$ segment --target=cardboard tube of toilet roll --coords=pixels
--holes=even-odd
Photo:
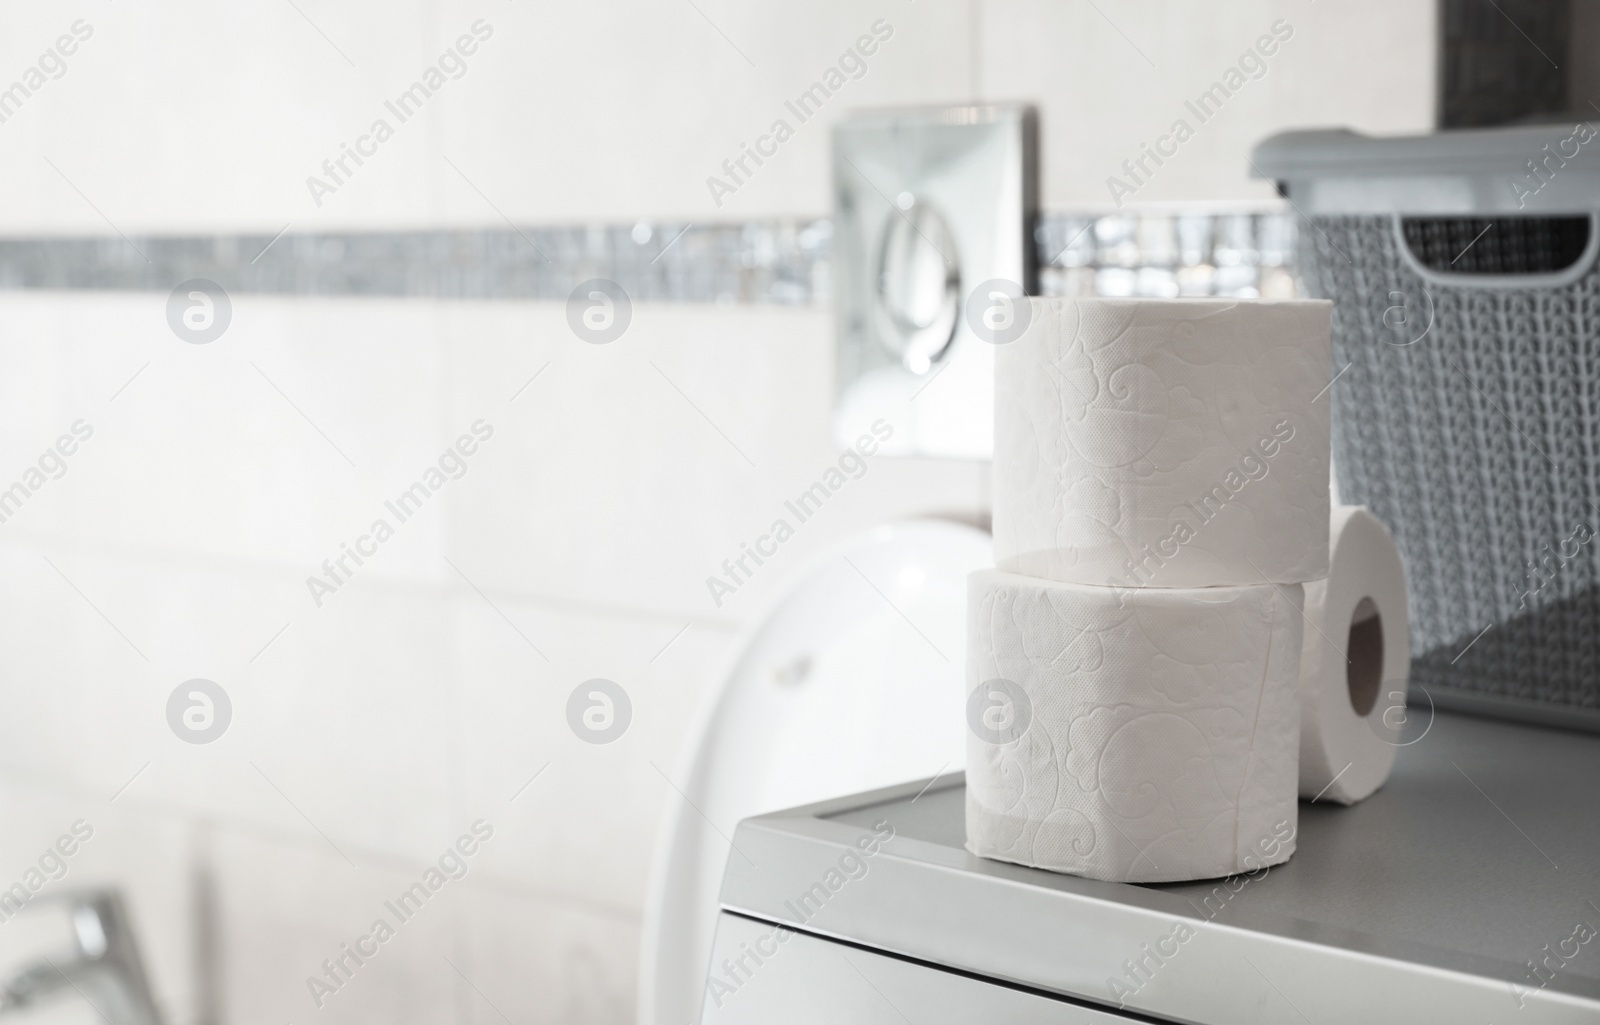
[[[1330,576],[1305,584],[1305,617],[1314,628],[1304,632],[1301,672],[1301,736],[1299,792],[1303,798],[1349,805],[1368,797],[1382,785],[1391,770],[1399,743],[1410,657],[1406,576],[1401,556],[1390,532],[1363,506],[1335,506],[1330,519]]]

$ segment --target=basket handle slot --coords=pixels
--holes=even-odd
[[[1520,287],[1568,283],[1593,261],[1597,247],[1594,219],[1591,215],[1524,217],[1397,217],[1399,241],[1413,266],[1426,277],[1463,285],[1478,284]]]

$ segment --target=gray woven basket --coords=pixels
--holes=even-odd
[[[1410,216],[1313,212],[1301,232],[1301,258],[1307,289],[1333,301],[1333,370],[1347,367],[1331,389],[1334,457],[1341,502],[1368,506],[1391,528],[1406,560],[1411,600],[1413,679],[1441,706],[1600,730],[1600,275],[1595,258],[1600,234],[1591,215]]]

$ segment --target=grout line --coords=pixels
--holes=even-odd
[[[328,856],[326,843],[313,835],[236,814],[194,810],[171,802],[134,796],[117,802],[117,814],[156,819],[192,826],[204,824],[222,833],[260,843]],[[643,919],[643,909],[573,894],[571,887],[533,885],[483,869],[472,872],[460,882],[466,887],[569,908],[624,924],[638,925]],[[0,783],[19,787],[52,800],[97,804],[105,799],[104,791],[65,777],[45,777],[34,772],[0,763]],[[400,855],[389,851],[346,843],[346,850],[359,857],[366,870],[376,870],[403,876],[415,875],[433,864],[429,858]]]
[[[113,564],[139,568],[176,567],[191,571],[203,571],[228,576],[253,578],[303,586],[304,570],[282,563],[246,559],[215,557],[208,554],[158,546],[109,544],[101,541],[81,541],[21,527],[9,538],[0,538],[0,549],[26,539],[50,546],[72,541],[75,553]],[[745,626],[740,618],[690,613],[668,608],[653,609],[537,592],[504,589],[490,585],[483,592],[501,600],[516,602],[555,612],[676,628],[688,620],[696,627],[735,635]],[[425,597],[447,597],[467,593],[467,589],[443,579],[390,575],[377,569],[369,577],[358,577],[345,585],[357,588],[357,593],[385,593],[406,592]]]

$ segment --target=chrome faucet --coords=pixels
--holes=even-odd
[[[66,902],[70,911],[75,950],[56,957],[47,956],[0,982],[0,1016],[33,1006],[48,997],[73,993],[89,1003],[108,1025],[162,1025],[161,1016],[155,1005],[126,909],[118,890],[104,889],[41,898],[39,902]]]

